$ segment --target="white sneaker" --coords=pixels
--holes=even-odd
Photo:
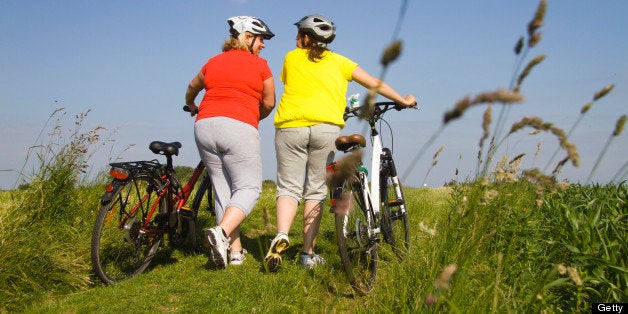
[[[303,268],[310,269],[312,269],[319,265],[323,265],[327,263],[326,262],[325,259],[318,255],[314,253],[312,254],[308,254],[302,253],[300,256],[300,262]]]
[[[288,236],[284,233],[278,233],[272,241],[268,252],[265,257],[265,261],[269,271],[274,272],[278,270],[282,262],[281,253],[285,252],[289,247],[289,240]]]
[[[229,257],[229,264],[232,265],[242,265],[244,260],[246,259],[245,254],[247,253],[246,249],[244,249],[240,252],[236,251],[234,252],[230,252]]]
[[[214,264],[217,268],[222,269],[226,268],[227,262],[227,254],[229,247],[230,239],[226,237],[223,230],[220,226],[217,226],[212,228],[205,230],[205,236],[207,240],[210,245],[210,262]]]

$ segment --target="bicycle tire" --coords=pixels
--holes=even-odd
[[[384,149],[384,153],[382,157],[382,164],[380,176],[381,221],[382,233],[385,241],[390,244],[393,251],[400,261],[404,259],[410,248],[410,238],[408,214],[401,184],[398,178],[394,162],[388,149]]]
[[[335,207],[335,225],[336,235],[340,258],[347,278],[354,290],[360,295],[367,295],[373,288],[377,272],[378,262],[378,253],[379,245],[377,240],[373,237],[369,236],[366,223],[367,218],[366,211],[368,210],[365,198],[362,192],[363,183],[355,179],[353,180],[346,180],[343,187],[343,193],[347,198],[351,197],[347,208]]]
[[[189,229],[189,236],[191,240],[191,244],[194,249],[198,249],[198,240],[199,236],[196,234],[197,218],[201,211],[203,199],[207,196],[207,205],[206,210],[210,212],[212,216],[215,216],[215,210],[213,202],[211,181],[209,175],[205,174],[205,175],[195,193],[192,204],[190,208],[193,216],[193,219],[189,221],[190,226]]]
[[[165,200],[161,199],[157,205],[158,212],[153,214],[148,222],[149,229],[157,232],[140,232],[142,225],[149,213],[150,209],[158,199],[154,183],[148,174],[138,174],[134,178],[123,181],[113,181],[113,195],[110,200],[102,205],[97,216],[92,235],[91,248],[92,266],[97,276],[106,284],[115,283],[141,273],[146,270],[157,251],[163,238],[163,229],[167,223],[167,208]]]

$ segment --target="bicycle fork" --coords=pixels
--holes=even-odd
[[[385,197],[386,202],[385,206],[392,207],[399,207],[398,214],[404,214],[406,211],[405,206],[405,202],[402,191],[395,165],[392,156],[391,151],[387,148],[383,148],[382,153],[382,167],[386,167],[386,174],[391,180],[392,186],[394,190],[395,194],[395,199],[388,199],[388,196]],[[384,181],[380,181],[380,187],[381,193],[387,193],[387,182],[385,182],[387,178],[380,178]]]
[[[377,202],[372,201],[373,199],[368,187],[367,174],[364,170],[358,170],[359,177],[359,181],[363,183],[361,191],[363,195],[363,198],[366,203],[364,207],[365,212],[366,222],[365,222],[369,241],[374,242],[372,241],[378,242],[379,240],[378,234],[381,232],[379,225],[377,222],[378,218],[379,208],[375,206]]]

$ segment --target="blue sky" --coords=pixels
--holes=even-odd
[[[338,35],[329,48],[357,62],[376,77],[382,70],[378,62],[382,51],[391,41],[403,1],[296,1],[290,0],[262,1],[243,0],[223,1],[40,1],[2,0],[0,6],[0,169],[0,189],[10,189],[16,181],[29,147],[33,145],[44,123],[56,108],[65,106],[69,124],[75,114],[91,109],[84,123],[85,131],[100,125],[107,128],[103,136],[115,140],[113,145],[98,151],[92,159],[94,172],[105,169],[108,159],[118,156],[131,160],[155,158],[147,148],[151,140],[181,141],[184,148],[175,163],[194,166],[199,159],[193,138],[192,119],[181,111],[187,84],[207,59],[217,53],[228,34],[226,18],[236,15],[254,15],[264,20],[276,35],[262,52],[275,75],[278,98],[282,91],[279,75],[284,54],[295,47],[295,22],[306,14],[317,13],[330,17],[336,24]],[[404,173],[422,146],[442,124],[443,113],[453,107],[459,98],[509,86],[515,59],[512,46],[524,34],[539,2],[531,0],[455,1],[409,1],[399,36],[404,45],[401,57],[387,71],[385,80],[402,94],[413,93],[419,100],[421,111],[391,112],[387,120],[394,128],[394,151],[399,170]],[[522,91],[527,101],[511,108],[506,126],[526,116],[538,116],[566,130],[577,120],[581,108],[602,87],[615,83],[614,91],[593,106],[570,138],[578,148],[581,158],[581,167],[565,166],[559,178],[584,183],[621,114],[627,113],[628,87],[628,21],[628,2],[621,0],[587,1],[549,0],[541,42],[531,50],[528,59],[544,53],[547,57],[524,82]],[[453,179],[461,180],[474,175],[484,107],[471,109],[460,119],[450,123],[407,175],[405,184],[439,186]],[[544,135],[531,136],[525,131],[513,135],[496,157],[512,157],[525,152],[522,167],[543,167],[556,148],[556,138]],[[628,154],[627,136],[624,131],[612,144],[595,173],[594,181],[607,182],[625,164]],[[271,116],[260,124],[265,179],[275,179],[274,130]],[[362,132],[363,126],[350,121],[343,133]],[[430,170],[433,154],[440,146],[444,147],[434,168]],[[366,92],[357,83],[350,83],[348,94]],[[390,134],[384,131],[386,145],[390,143]],[[540,156],[534,157],[540,140]]]

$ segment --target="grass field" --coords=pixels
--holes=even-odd
[[[496,312],[531,310],[584,311],[594,302],[626,301],[626,233],[628,217],[625,186],[572,186],[563,191],[547,192],[540,207],[535,185],[522,181],[513,183],[485,184],[464,184],[438,189],[406,189],[412,233],[411,256],[399,263],[384,244],[376,287],[370,295],[357,298],[344,278],[334,241],[332,215],[325,213],[316,251],[327,259],[328,264],[313,271],[302,270],[296,261],[302,240],[300,220],[296,219],[291,234],[293,245],[286,254],[287,261],[278,273],[267,273],[262,266],[263,255],[274,233],[274,183],[265,181],[262,198],[253,213],[243,224],[244,244],[249,253],[243,266],[219,271],[207,269],[207,252],[196,253],[163,247],[146,273],[112,286],[104,286],[91,273],[89,258],[90,232],[97,206],[96,202],[101,186],[73,190],[77,208],[92,207],[62,216],[44,216],[41,209],[24,206],[33,200],[28,190],[0,193],[2,226],[0,271],[5,279],[0,285],[0,296],[5,311],[65,312],[153,312],[321,312],[382,312],[451,311]],[[213,226],[213,218],[206,212],[201,218],[201,225]],[[16,216],[30,217],[16,221]]]

